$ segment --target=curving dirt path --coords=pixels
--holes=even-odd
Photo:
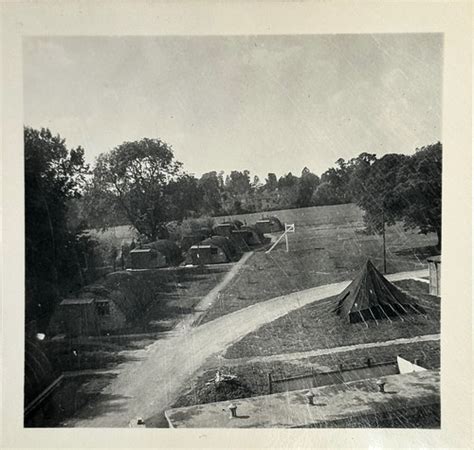
[[[362,349],[375,348],[396,345],[401,345],[422,342],[436,341],[440,340],[440,334],[431,334],[429,335],[424,335],[407,338],[399,338],[391,340],[356,344],[345,346],[299,352],[287,353],[263,356],[259,356],[240,358],[231,358],[233,359],[222,358],[221,363],[226,366],[235,366],[243,364],[250,364],[260,362],[286,361],[295,359],[299,359],[341,353]]]
[[[179,397],[181,390],[192,376],[204,363],[207,358],[224,350],[230,345],[257,328],[309,303],[335,295],[342,291],[351,281],[346,281],[313,288],[279,297],[247,307],[216,319],[195,328],[178,328],[176,332],[155,342],[143,350],[133,352],[134,361],[124,363],[116,368],[119,373],[101,393],[103,399],[91,407],[86,406],[76,414],[76,418],[67,421],[63,426],[84,427],[127,427],[130,420],[138,416],[143,417],[149,425],[153,425],[168,407]],[[428,270],[420,270],[393,274],[386,277],[392,281],[427,276]]]

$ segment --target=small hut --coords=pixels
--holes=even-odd
[[[441,255],[431,257],[427,259],[428,264],[429,268],[429,292],[431,295],[440,296],[441,292]]]
[[[164,257],[166,266],[172,266],[180,264],[182,261],[182,254],[181,250],[176,243],[170,240],[163,239],[147,244],[143,245],[144,248],[149,248],[154,250]]]
[[[131,264],[131,268],[135,270],[144,269],[153,269],[167,266],[166,265],[165,256],[151,248],[135,248],[130,252]]]
[[[70,336],[94,335],[126,328],[135,322],[146,310],[155,297],[153,286],[142,276],[129,272],[118,272],[109,275],[102,280],[102,284],[97,283],[83,288],[72,298],[64,300],[60,303],[54,312],[49,325],[49,332],[53,334],[64,333]]]
[[[78,296],[64,299],[63,299],[56,308],[50,321],[50,330],[55,333],[64,333],[70,336],[93,335],[99,334],[99,322],[93,297],[88,296]]]
[[[232,233],[239,230],[241,225],[241,222],[237,221],[226,221],[228,222],[223,222],[216,225],[213,229],[213,234],[219,236],[230,237]]]
[[[178,265],[182,259],[181,251],[177,245],[172,241],[164,239],[144,244],[143,243],[142,248],[135,248],[130,253],[132,269],[152,269],[170,266],[173,265]]]
[[[198,244],[191,246],[188,252],[188,261],[194,265],[211,264],[215,264],[227,262],[231,262],[235,257],[237,252],[235,246],[230,239],[222,236],[213,236],[204,240]]]
[[[247,251],[251,249],[251,247],[261,245],[265,242],[265,238],[262,233],[259,233],[257,229],[253,227],[247,226],[243,226],[237,230],[233,230],[230,237],[237,247],[242,251]]]
[[[276,217],[275,216],[271,216],[271,217],[261,219],[256,222],[255,226],[257,230],[261,233],[270,233],[282,231],[284,228],[280,220]]]
[[[368,260],[353,282],[337,297],[337,305],[334,311],[342,318],[351,323],[373,320],[375,321],[397,317],[407,314],[417,314],[425,312],[423,308],[417,304],[415,300],[407,294],[403,292],[390,282],[374,267],[370,260]]]

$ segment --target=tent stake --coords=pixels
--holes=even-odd
[[[370,313],[375,321],[376,323],[377,326],[378,324],[378,322],[373,313],[371,308],[369,308]]]
[[[362,315],[360,311],[358,311],[359,314],[362,320],[366,326],[368,328],[369,328],[368,324],[367,324]]]
[[[406,305],[413,309],[416,313],[421,315],[426,319],[427,319],[427,315],[422,313],[417,309],[410,304]]]
[[[402,321],[404,321],[404,318],[395,310],[391,304],[388,304],[388,305],[401,320]]]
[[[382,306],[380,306],[380,308],[387,319],[391,322],[392,322],[392,321],[388,315],[387,315]]]

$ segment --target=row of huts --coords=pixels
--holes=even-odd
[[[180,248],[175,242],[164,239],[133,248],[127,257],[127,267],[133,270],[109,273],[100,280],[84,287],[73,295],[63,299],[56,309],[50,322],[48,334],[65,334],[69,336],[95,335],[124,329],[138,317],[152,303],[154,293],[159,292],[160,288],[157,277],[147,274],[148,270],[184,264],[195,265],[202,265],[224,263],[237,260],[242,252],[263,244],[268,240],[263,233],[281,229],[281,223],[275,218],[267,221],[264,229],[260,225],[248,226],[238,221],[229,221],[218,224],[210,231],[187,237],[187,241]]]
[[[130,258],[129,265],[131,269],[150,269],[176,265],[182,263],[194,265],[215,264],[235,261],[244,252],[269,242],[265,234],[283,230],[283,226],[277,217],[270,217],[259,220],[253,225],[247,225],[237,220],[229,220],[218,224],[211,229],[203,228],[183,237],[180,246],[169,240],[161,240],[135,248],[130,251]]]

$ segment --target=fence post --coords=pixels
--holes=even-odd
[[[270,372],[268,374],[268,386],[269,394],[272,394],[272,376]]]

